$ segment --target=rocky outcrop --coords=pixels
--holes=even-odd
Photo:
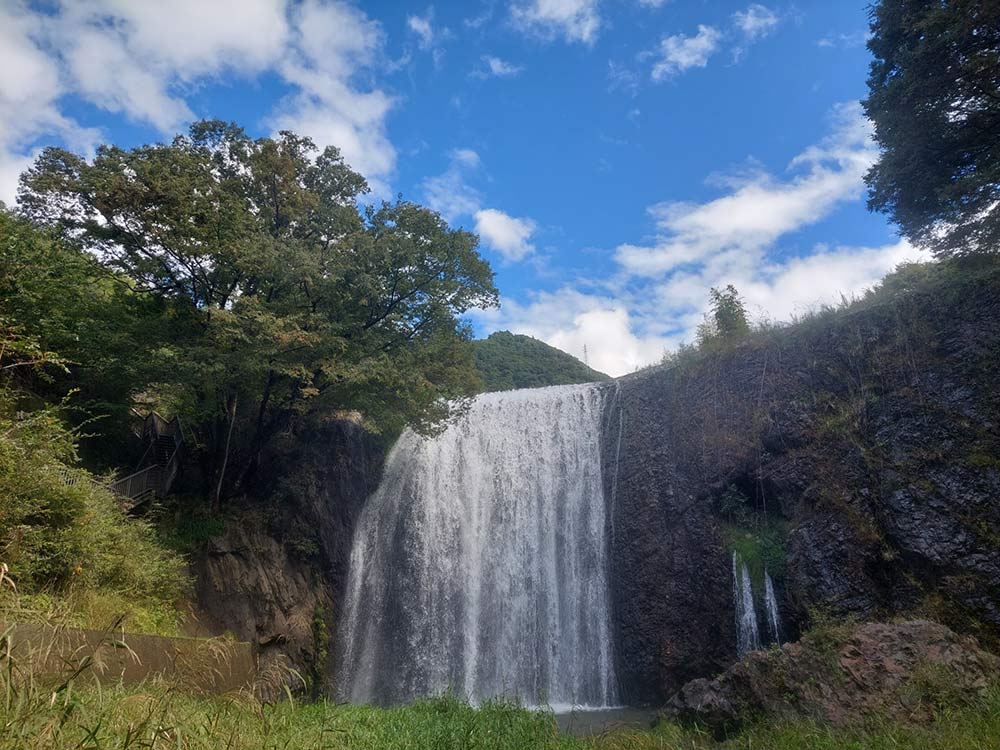
[[[699,723],[721,733],[735,730],[748,720],[770,719],[789,720],[806,718],[841,726],[860,723],[872,715],[907,722],[929,721],[937,704],[957,705],[972,700],[1000,679],[1000,659],[980,649],[973,639],[960,637],[944,626],[930,621],[917,620],[893,624],[869,623],[850,629],[825,630],[778,649],[751,653],[715,679],[698,679],[687,683],[669,702],[664,713],[672,719]]]
[[[752,337],[737,345],[721,346],[619,379],[606,433],[605,458],[613,525],[612,576],[622,695],[629,703],[658,703],[689,679],[713,675],[736,660],[730,555],[734,532],[753,538],[765,524],[781,542],[780,570],[774,572],[787,638],[796,638],[814,607],[835,615],[875,619],[906,613],[935,618],[988,644],[1000,644],[1000,407],[1000,268],[911,286],[903,276],[867,303]],[[742,517],[732,512],[732,497],[745,499]]]
[[[284,665],[296,670],[320,688],[330,675],[329,641],[335,630],[341,595],[345,582],[355,519],[363,503],[377,484],[383,453],[382,443],[352,420],[334,420],[317,427],[303,427],[279,440],[263,459],[253,494],[233,501],[223,534],[213,537],[193,561],[199,618],[211,631],[231,633],[259,647],[262,665]]]

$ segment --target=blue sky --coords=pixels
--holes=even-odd
[[[867,0],[747,3],[722,0],[475,0],[457,3],[339,2],[332,0],[159,0],[80,0],[40,3],[0,0],[0,199],[11,202],[18,174],[41,146],[57,142],[88,154],[101,141],[130,145],[168,138],[196,117],[234,119],[256,136],[288,128],[341,148],[350,163],[368,178],[375,197],[403,196],[431,206],[456,225],[479,232],[503,297],[500,310],[474,311],[470,317],[480,335],[502,328],[529,333],[575,354],[610,374],[629,372],[692,338],[712,285],[737,284],[755,316],[784,321],[815,305],[859,292],[904,260],[921,257],[881,217],[866,213],[862,177],[876,153],[857,101],[865,95]]]

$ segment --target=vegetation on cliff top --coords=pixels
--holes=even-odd
[[[594,370],[571,355],[534,338],[505,331],[492,333],[488,338],[472,342],[476,367],[483,381],[484,391],[496,391],[557,385],[595,382],[609,379],[607,375]]]

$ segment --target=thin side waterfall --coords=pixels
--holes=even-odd
[[[387,460],[381,484],[363,509],[354,538],[340,639],[339,696],[350,701],[386,704],[449,691],[477,702],[499,696],[514,696],[528,704],[608,706],[618,703],[612,648],[606,529],[608,525],[601,471],[601,424],[606,390],[593,384],[485,394],[436,438],[427,439],[408,431],[401,436]]]
[[[740,560],[738,555],[734,550],[733,559],[734,607],[736,615],[737,639],[737,655],[742,658],[747,652],[760,649],[760,638],[750,575],[746,564]]]
[[[765,596],[764,601],[770,638],[772,643],[781,644],[780,616],[774,588],[773,581],[766,568],[764,574]]]

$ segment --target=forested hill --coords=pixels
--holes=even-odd
[[[482,377],[485,391],[497,391],[557,385],[592,382],[610,379],[607,375],[592,369],[575,357],[530,336],[515,334],[508,331],[500,331],[492,334],[487,338],[473,342],[476,367]]]

